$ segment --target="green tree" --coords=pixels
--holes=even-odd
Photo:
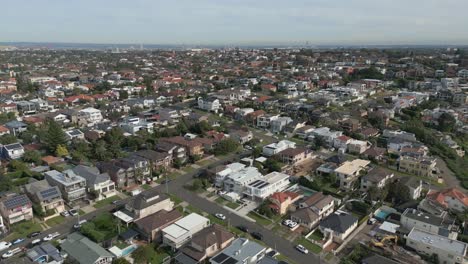
[[[108,153],[105,141],[101,140],[97,140],[93,145],[92,149],[94,154],[94,158],[95,158],[100,161],[104,161],[105,160],[109,157],[109,153]]]
[[[38,151],[32,150],[34,151],[25,151],[25,153],[23,157],[23,160],[27,162],[31,162],[36,164],[37,166],[41,161],[41,155]]]
[[[55,152],[56,156],[60,157],[64,157],[68,155],[69,155],[68,148],[67,150],[66,146],[62,145],[58,145]]]
[[[395,204],[398,205],[411,201],[410,191],[409,188],[399,181],[395,182],[394,182],[389,185],[389,189],[387,197],[387,200],[389,200]]]
[[[152,259],[156,253],[151,243],[150,245],[146,245],[138,247],[135,251],[133,251],[131,255],[134,260],[134,263],[139,264],[145,264],[150,263],[150,259]]]
[[[120,91],[119,92],[119,98],[120,100],[124,100],[128,99],[129,95],[127,91],[126,90],[122,90]]]
[[[438,119],[439,126],[438,127],[439,130],[445,132],[450,132],[454,130],[456,123],[456,119],[451,115],[447,113],[442,113]]]
[[[57,122],[53,121],[50,121],[47,123],[47,127],[45,135],[44,142],[46,145],[50,153],[54,153],[57,149],[58,146],[61,145],[65,146],[67,142],[66,135],[62,128]]]
[[[214,154],[217,155],[225,155],[229,153],[231,153],[237,150],[240,146],[240,144],[236,141],[232,139],[225,139],[220,142],[217,145],[214,150]]]
[[[267,159],[264,165],[268,170],[270,172],[276,171],[279,172],[281,171],[281,165],[277,160],[270,158],[268,159]]]
[[[0,136],[0,144],[6,145],[9,144],[16,143],[18,140],[17,139],[14,135],[10,134],[7,134]]]

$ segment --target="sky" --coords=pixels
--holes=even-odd
[[[132,44],[196,44],[230,45],[239,44],[303,44],[307,41],[310,45],[339,44],[468,44],[468,0],[218,0],[16,0],[12,1],[0,0],[2,18],[0,24],[0,42],[56,42],[79,43]]]

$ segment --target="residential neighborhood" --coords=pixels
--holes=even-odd
[[[468,227],[466,223],[468,204],[468,162],[465,152],[468,147],[468,83],[466,50],[455,48],[439,49],[336,49],[288,48],[280,49],[232,48],[140,49],[58,50],[43,48],[13,48],[0,51],[0,252],[5,263],[176,263],[249,264],[356,263],[468,263]]]

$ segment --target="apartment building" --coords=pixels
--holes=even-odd
[[[77,175],[71,170],[67,170],[63,172],[64,173],[55,170],[49,171],[44,173],[46,181],[52,186],[57,186],[60,190],[64,199],[69,203],[82,199],[86,198],[86,180],[82,177]]]
[[[272,156],[277,154],[284,150],[288,149],[289,148],[294,148],[296,147],[296,143],[291,141],[286,140],[282,140],[276,143],[272,143],[263,147],[262,151],[263,155],[268,156]]]
[[[163,238],[163,243],[169,246],[175,250],[178,249],[189,242],[192,238],[192,236],[199,232],[210,225],[210,220],[196,213],[192,213],[177,221],[173,224],[167,227],[162,230]]]
[[[398,170],[420,176],[429,177],[433,176],[433,172],[435,171],[436,167],[436,159],[431,157],[421,157],[403,156],[398,157]]]
[[[370,161],[366,160],[356,159],[352,161],[347,161],[337,168],[334,171],[339,178],[340,184],[340,188],[345,189],[349,189],[353,188],[353,186],[354,182],[358,179],[361,174],[359,174],[367,169],[368,169],[368,165],[370,164]]]
[[[411,208],[407,208],[401,216],[400,221],[401,225],[405,228],[409,230],[416,228],[423,231],[431,233],[440,235],[452,239],[456,239],[458,235],[458,227],[455,223],[455,220],[449,217],[448,214],[444,213],[440,216],[438,216],[427,213]]]
[[[468,245],[466,243],[448,238],[440,235],[417,229],[418,228],[413,228],[406,238],[406,246],[407,246],[417,251],[418,253],[430,256],[436,254],[440,263],[453,264],[464,264],[468,263],[468,261],[466,257]]]
[[[103,117],[100,110],[91,107],[80,110],[78,113],[78,119],[82,120],[87,123],[87,124],[92,125],[100,123],[103,119]]]

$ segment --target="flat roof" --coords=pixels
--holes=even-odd
[[[356,159],[352,161],[347,161],[342,165],[336,169],[335,168],[335,172],[346,174],[352,174],[357,171],[365,167],[370,164],[370,161],[366,160],[358,159]]]
[[[202,225],[207,222],[209,222],[209,219],[200,215],[196,213],[192,213],[174,223],[187,230],[191,230],[195,227]]]
[[[176,224],[172,224],[162,230],[162,232],[174,238],[178,238],[190,232],[188,230],[183,228]]]
[[[441,249],[445,251],[453,252],[459,256],[465,256],[468,244],[442,236],[423,231],[415,228],[413,228],[409,234],[407,238],[411,240],[430,245],[433,247]]]
[[[129,223],[133,221],[133,217],[130,216],[121,211],[116,211],[118,212],[114,212],[113,215],[126,223]]]

